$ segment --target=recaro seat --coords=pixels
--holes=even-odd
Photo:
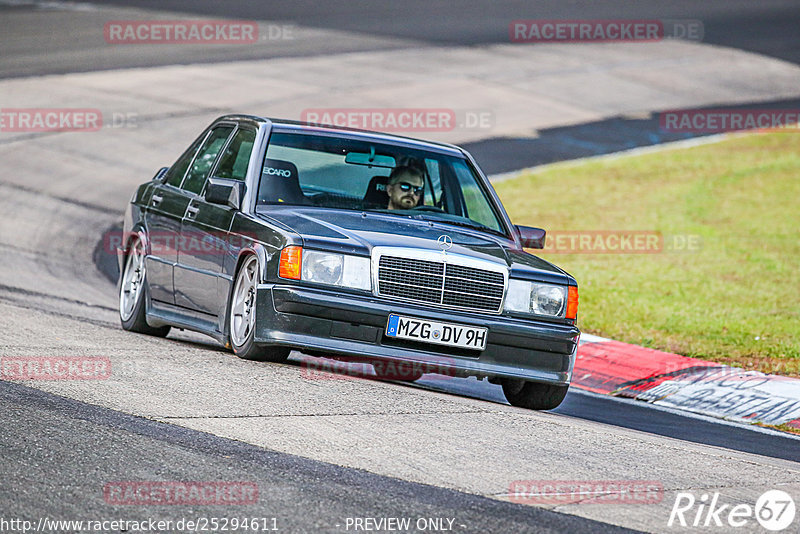
[[[369,183],[363,199],[363,205],[364,209],[387,209],[389,198],[386,192],[386,186],[388,182],[388,176],[373,176]]]
[[[299,174],[297,168],[293,163],[283,160],[267,159],[262,170],[259,198],[259,203],[281,203],[307,205],[311,203],[301,190],[299,183]]]

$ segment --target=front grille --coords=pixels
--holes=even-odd
[[[434,261],[384,255],[379,258],[378,267],[378,294],[420,302],[461,309],[495,313],[500,311],[505,287],[505,276],[500,272],[487,270],[441,261]]]

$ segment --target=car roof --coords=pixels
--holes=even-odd
[[[411,147],[441,152],[463,157],[463,150],[458,146],[446,143],[422,140],[414,138],[367,130],[332,125],[312,123],[287,119],[263,117],[237,114],[219,117],[217,121],[227,120],[232,121],[242,121],[262,123],[270,122],[281,131],[286,132],[296,131],[301,132],[311,132],[343,135],[351,138],[370,139],[389,143],[400,144]]]

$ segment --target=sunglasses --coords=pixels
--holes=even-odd
[[[402,182],[397,184],[402,192],[407,192],[412,191],[416,195],[421,195],[424,190],[424,186],[415,186],[406,182]]]

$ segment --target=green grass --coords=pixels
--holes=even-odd
[[[579,323],[583,331],[626,342],[690,356],[785,375],[800,375],[800,136],[789,132],[733,137],[719,143],[549,168],[495,185],[514,223],[542,227],[549,231],[659,231],[665,236],[665,251],[654,254],[564,254],[538,253],[577,277],[580,291]],[[700,246],[693,252],[669,250],[670,236],[699,236]]]

